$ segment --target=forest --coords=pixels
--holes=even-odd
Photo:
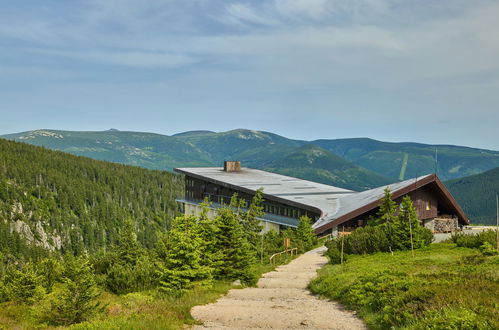
[[[183,179],[179,176],[163,171],[156,171],[80,157],[29,145],[0,139],[0,251],[20,256],[36,252],[36,247],[80,254],[84,251],[92,253],[104,251],[117,241],[119,229],[127,218],[136,226],[139,242],[149,249],[155,244],[157,231],[167,229],[176,212],[175,198],[183,194]]]
[[[203,303],[228,289],[236,279],[243,286],[254,285],[262,272],[269,270],[269,256],[282,250],[283,237],[291,238],[292,245],[301,253],[316,246],[317,242],[309,219],[303,216],[297,229],[289,229],[279,234],[272,231],[262,235],[260,221],[256,218],[262,215],[263,191],[259,190],[249,205],[234,194],[230,204],[220,210],[215,218],[207,217],[209,202],[205,201],[203,213],[199,217],[177,214],[174,198],[183,191],[183,178],[173,174],[92,160],[19,143],[0,140],[1,165],[0,262],[0,326],[28,328],[66,326],[78,324],[95,328],[116,328],[122,324],[128,327],[147,328],[147,324],[169,328],[176,328],[193,321],[189,313],[190,306]]]

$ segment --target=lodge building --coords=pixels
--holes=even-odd
[[[360,192],[254,169],[240,167],[240,162],[232,162],[226,161],[223,168],[215,167],[179,168],[174,171],[185,175],[185,197],[178,200],[186,214],[199,214],[203,200],[207,198],[211,202],[210,211],[214,215],[217,208],[230,203],[231,196],[235,193],[249,204],[257,189],[263,188],[264,196],[264,214],[261,219],[265,231],[272,230],[278,231],[286,227],[296,227],[300,217],[306,215],[312,220],[316,234],[321,236],[330,233],[334,235],[340,230],[349,231],[366,224],[369,217],[377,212],[385,188],[389,187],[396,202],[399,203],[406,194],[412,199],[422,224],[436,232],[452,231],[463,225],[469,224],[469,220],[453,197],[435,174],[431,174]]]

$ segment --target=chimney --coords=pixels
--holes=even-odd
[[[224,171],[227,172],[238,172],[241,170],[241,166],[240,161],[224,161]]]

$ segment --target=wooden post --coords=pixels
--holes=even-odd
[[[414,251],[413,242],[412,225],[412,221],[413,220],[409,219],[410,229],[410,236],[411,248],[412,256],[414,259]]]
[[[496,247],[498,251],[499,249],[499,198],[497,194],[496,195]]]
[[[344,231],[344,227],[343,225],[342,233],[342,237],[341,252],[341,256],[340,260],[341,260],[340,264],[343,264],[343,260],[344,248],[344,236],[345,238]]]
[[[263,257],[264,241],[264,236],[265,235],[261,234],[261,264],[263,264]]]

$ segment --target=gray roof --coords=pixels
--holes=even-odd
[[[312,207],[321,211],[321,217],[314,223],[313,227],[317,228],[329,223],[351,212],[377,201],[383,197],[386,186],[393,192],[408,186],[433,174],[427,175],[360,192],[356,192],[341,188],[255,169],[243,168],[238,172],[227,172],[219,167],[198,167],[194,168],[179,168],[174,170],[215,183],[251,193],[260,188],[264,189],[265,199],[277,199],[295,204]]]
[[[338,206],[335,213],[326,217],[322,217],[312,226],[316,228],[331,222],[348,213],[381,199],[384,195],[385,188],[389,188],[391,192],[393,192],[406,187],[432,175],[431,173],[427,175],[418,177],[372,189],[342,197],[337,200],[337,204]]]
[[[232,187],[244,191],[253,192],[262,187],[266,198],[274,196],[281,200],[288,201],[293,204],[297,204],[314,207],[321,211],[321,218],[329,216],[337,212],[337,202],[338,198],[356,193],[354,191],[287,176],[250,168],[243,168],[238,172],[225,172],[221,167],[198,167],[194,168],[179,168],[174,170],[178,172],[190,175],[223,185]]]

